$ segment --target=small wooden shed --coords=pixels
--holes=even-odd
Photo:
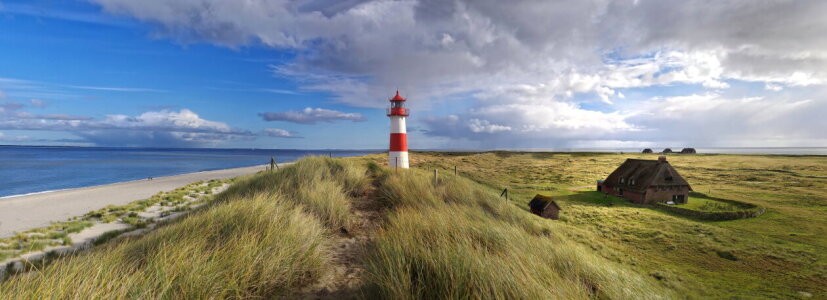
[[[541,217],[556,220],[559,218],[559,212],[561,209],[560,207],[551,197],[538,194],[529,202],[529,205],[531,212]]]

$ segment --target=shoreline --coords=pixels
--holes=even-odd
[[[254,166],[206,171],[159,177],[155,177],[151,180],[145,179],[134,180],[94,186],[47,191],[25,194],[0,197],[0,238],[12,236],[17,232],[47,226],[52,222],[63,221],[76,216],[111,205],[122,205],[135,201],[146,199],[159,192],[172,190],[194,182],[215,179],[227,179],[255,173],[266,169],[267,165]]]

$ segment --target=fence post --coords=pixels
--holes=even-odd
[[[455,164],[454,168],[454,172],[456,177],[458,174],[457,167]]]
[[[501,194],[500,197],[506,196],[505,197],[506,202],[508,202],[508,190],[506,187]]]
[[[435,168],[434,171],[434,185],[436,186],[438,183],[438,169]]]

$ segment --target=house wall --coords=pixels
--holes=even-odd
[[[687,186],[671,188],[650,188],[643,194],[633,192],[626,190],[623,191],[623,195],[620,195],[619,188],[614,187],[610,187],[603,185],[603,192],[616,196],[628,199],[637,204],[647,204],[655,202],[660,202],[664,203],[672,200],[673,195],[684,195],[684,201],[688,200],[689,189]]]
[[[648,203],[649,200],[648,193],[645,195],[640,193],[632,192],[627,190],[623,190],[623,195],[620,195],[620,188],[609,186],[603,184],[602,192],[610,194],[616,196],[628,199],[637,204],[641,204]],[[670,198],[671,200],[671,195]]]
[[[542,217],[550,219],[557,220],[559,217],[559,210],[553,205],[549,205],[541,215]]]
[[[659,202],[663,202],[672,201],[673,195],[684,195],[684,201],[688,201],[688,196],[689,188],[685,186],[677,188],[665,189],[649,188],[646,193],[646,203]]]

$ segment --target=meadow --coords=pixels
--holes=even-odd
[[[736,200],[765,207],[768,212],[756,218],[727,221],[702,221],[594,192],[594,181],[602,179],[626,158],[657,158],[653,155],[593,153],[460,153],[412,152],[410,171],[384,168],[384,154],[342,159],[310,157],[282,169],[241,178],[212,201],[141,236],[118,237],[87,252],[51,259],[48,263],[0,284],[0,298],[19,299],[44,298],[322,298],[415,299],[419,298],[558,299],[803,298],[827,298],[825,266],[827,187],[827,157],[704,155],[669,156],[670,161],[692,185],[696,193],[688,199],[696,210],[732,210],[714,199]],[[553,196],[562,208],[560,221],[543,219],[528,213],[526,203],[537,193]],[[509,201],[499,195],[508,187]]]
[[[601,238],[593,239],[590,235],[572,236],[576,241],[590,246],[596,253],[657,279],[661,284],[691,298],[772,297],[827,297],[827,195],[827,157],[819,156],[676,154],[668,156],[668,160],[690,183],[695,192],[691,195],[687,206],[702,210],[726,210],[732,208],[710,199],[729,199],[766,207],[766,213],[756,218],[727,221],[704,221],[671,213],[649,206],[634,205],[624,199],[606,196],[595,191],[596,180],[603,179],[627,158],[657,159],[658,154],[614,153],[522,153],[512,152],[456,153],[417,152],[410,155],[413,168],[428,170],[437,169],[442,173],[453,173],[456,166],[459,174],[498,192],[508,187],[511,203],[526,210],[528,201],[537,193],[552,196],[562,206],[561,220],[548,222],[566,223]],[[385,158],[380,155],[357,158],[380,162]]]

